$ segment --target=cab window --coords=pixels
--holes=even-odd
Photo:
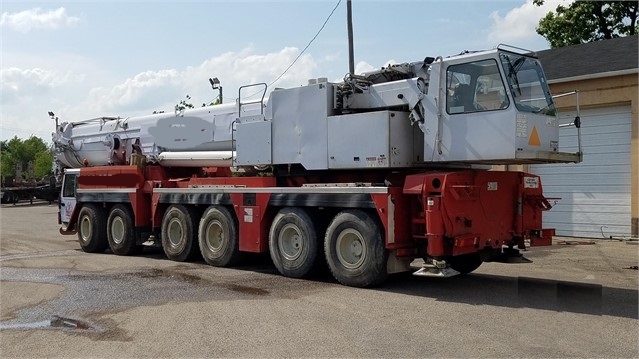
[[[75,194],[77,186],[77,174],[66,174],[64,178],[64,186],[62,192],[62,197],[75,197]]]
[[[447,70],[447,87],[446,106],[448,114],[455,114],[487,111],[504,109],[508,107],[509,102],[497,63],[494,59],[489,59],[457,65],[450,65]]]

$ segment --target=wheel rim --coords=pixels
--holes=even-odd
[[[205,242],[208,249],[212,252],[218,252],[222,249],[224,242],[224,233],[222,225],[220,221],[214,220],[209,223],[206,228],[205,238]]]
[[[183,237],[183,232],[184,234],[182,223],[176,218],[174,218],[169,221],[168,225],[168,229],[167,231],[169,244],[173,247],[177,247],[181,244]]]
[[[355,269],[362,265],[366,258],[367,254],[364,240],[361,234],[357,231],[353,229],[346,229],[339,234],[336,243],[336,251],[339,262],[345,267],[349,269]]]
[[[121,217],[117,216],[112,220],[111,227],[111,233],[112,241],[116,244],[121,244],[124,240],[124,234],[125,230],[124,229],[125,227],[123,219]]]
[[[90,218],[87,216],[82,216],[80,224],[80,228],[81,238],[83,242],[86,242],[90,240],[92,233],[92,224]]]
[[[279,233],[278,238],[278,248],[280,252],[286,259],[290,261],[295,260],[299,258],[304,248],[304,243],[302,239],[302,235],[300,229],[295,225],[290,223],[285,225]]]

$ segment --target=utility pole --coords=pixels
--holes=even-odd
[[[354,57],[353,36],[352,15],[352,11],[351,0],[347,0],[347,22],[348,32],[349,54],[349,73],[353,75],[355,70],[354,69]]]

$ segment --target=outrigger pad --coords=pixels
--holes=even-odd
[[[443,268],[438,268],[434,266],[425,266],[413,273],[413,275],[417,276],[432,277],[445,278],[455,276],[461,273],[449,267]]]

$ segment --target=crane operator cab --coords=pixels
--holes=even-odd
[[[567,162],[581,162],[581,153],[560,152],[559,143],[559,124],[554,102],[539,60],[529,51],[501,45],[495,49],[486,51],[468,52],[448,57],[427,58],[420,62],[390,65],[381,69],[360,75],[347,77],[344,84],[337,84],[336,108],[343,114],[402,109],[408,110],[410,123],[418,125],[421,132],[419,151],[421,155],[415,163],[438,163],[472,165],[498,165]],[[352,133],[345,133],[345,128],[340,128],[340,132],[349,138],[356,137],[361,128],[355,128]],[[346,125],[352,123],[345,119]]]
[[[447,83],[448,95],[447,102],[447,113],[466,113],[504,109],[509,106],[509,100],[497,64],[494,60],[480,60],[480,61],[450,66],[447,70]],[[505,53],[501,53],[500,57],[506,70],[506,74],[515,104],[520,111],[534,113],[541,113],[552,116],[555,112],[555,108],[538,61],[534,59]]]
[[[438,118],[438,124],[431,123],[428,129],[437,131],[438,138],[431,153],[425,152],[424,158],[439,162],[450,161],[496,164],[566,162],[581,162],[581,153],[563,153],[559,151],[559,129],[555,105],[539,61],[535,57],[498,48],[491,51],[464,54],[444,59],[431,65],[431,80],[434,74],[439,74],[439,88],[444,90],[440,97],[445,101],[435,101],[438,113],[425,113],[425,118]],[[433,96],[435,89],[431,89],[428,94]],[[431,81],[431,87],[438,85]],[[426,142],[425,149],[430,148]]]

